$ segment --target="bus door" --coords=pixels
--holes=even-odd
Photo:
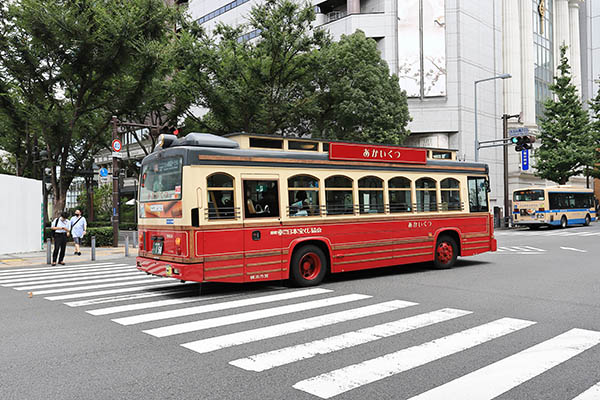
[[[245,254],[244,259],[245,272],[244,281],[251,281],[280,279],[284,276],[282,268],[288,268],[282,265],[282,244],[280,198],[279,177],[275,175],[242,175],[243,199],[243,213],[244,223],[243,236]]]

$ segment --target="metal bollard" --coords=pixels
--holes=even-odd
[[[46,255],[47,257],[47,264],[51,264],[51,251],[52,243],[50,238],[48,238],[46,243],[47,243]]]
[[[127,234],[125,237],[125,257],[129,257],[129,237]]]
[[[133,234],[133,247],[137,249],[138,247],[138,236],[137,231],[134,231]]]
[[[93,236],[91,238],[91,260],[94,261],[96,260],[96,238],[97,237]]]

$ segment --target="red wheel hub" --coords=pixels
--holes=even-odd
[[[311,280],[315,279],[319,274],[322,268],[321,261],[317,254],[313,253],[307,253],[301,258],[300,263],[300,273],[304,279]]]
[[[450,262],[453,258],[453,247],[447,242],[441,242],[438,246],[436,251],[437,253],[437,258],[442,264],[446,264]]]

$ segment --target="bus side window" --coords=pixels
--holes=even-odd
[[[243,185],[244,189],[244,198],[245,218],[252,218],[279,217],[279,203],[278,182],[273,180],[245,180]]]

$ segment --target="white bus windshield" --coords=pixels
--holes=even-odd
[[[542,201],[545,199],[543,190],[521,190],[519,191],[515,191],[514,194],[514,201]]]
[[[182,165],[182,160],[179,156],[175,158],[168,158],[156,160],[144,165],[142,171],[140,182],[140,201],[144,202],[162,200],[177,200],[181,199]]]

